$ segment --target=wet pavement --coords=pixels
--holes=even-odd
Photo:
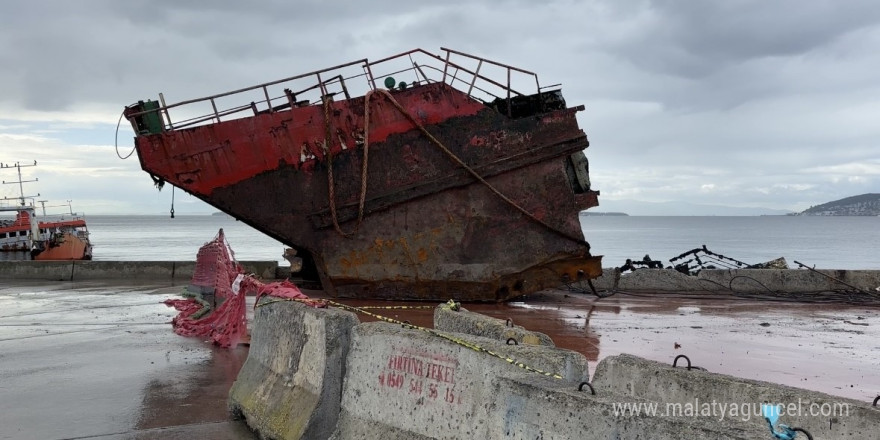
[[[243,346],[230,350],[216,348],[196,338],[183,338],[171,332],[170,320],[177,312],[161,303],[166,299],[178,296],[184,287],[145,284],[129,285],[94,283],[17,283],[0,287],[0,439],[206,439],[235,440],[256,438],[241,421],[232,420],[226,409],[227,393],[247,355],[247,348]]]
[[[248,353],[245,345],[230,350],[217,348],[197,338],[184,338],[173,333],[169,322],[176,312],[161,302],[178,295],[184,287],[164,284],[50,283],[17,283],[0,287],[0,439],[256,439],[243,422],[231,418],[226,409],[226,395]],[[552,290],[506,304],[464,304],[470,310],[491,315],[551,335],[558,346],[582,352],[590,362],[592,372],[601,358],[625,352],[667,363],[685,353],[695,364],[714,372],[781,383],[869,402],[880,392],[880,307],[765,302],[721,295],[645,294],[619,294],[603,299],[576,293]],[[418,325],[431,326],[433,309],[373,311]],[[422,307],[426,303],[382,303],[348,300],[342,302],[353,305],[409,304]],[[362,314],[362,321],[375,320]]]

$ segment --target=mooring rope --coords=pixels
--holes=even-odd
[[[437,139],[386,90],[379,89],[374,91],[382,94],[396,108],[413,124],[433,143],[439,148],[451,159],[489,189],[494,194],[524,215],[528,218],[546,228],[552,232],[589,248],[589,244],[583,239],[567,233],[558,229],[538,218],[521,206],[498,190],[464,162]]]
[[[364,157],[362,171],[362,186],[359,207],[358,226],[362,222],[366,190],[367,162],[367,153],[369,142],[369,105],[371,96],[377,93],[386,98],[391,104],[435,145],[454,162],[487,188],[494,194],[509,205],[534,222],[554,233],[584,246],[591,247],[587,241],[559,229],[540,219],[508,197],[502,193],[463,161],[434,136],[386,90],[382,89],[370,90],[365,96]],[[332,156],[329,145],[331,135],[329,109],[329,100],[324,99],[325,137],[324,150],[328,157],[328,177],[330,189],[330,207],[332,219],[337,232],[345,236],[349,236],[355,232],[347,233],[343,232],[339,226],[335,203],[335,193],[332,175]]]
[[[328,196],[332,220],[335,230],[341,235],[347,237],[353,235],[358,231],[363,219],[367,184],[369,142],[368,138],[369,132],[369,98],[372,92],[368,92],[365,96],[365,102],[364,145],[361,175],[361,188],[358,211],[357,221],[354,230],[347,232],[342,230],[338,220],[335,197],[335,184],[333,174],[333,157],[330,147],[331,130],[330,113],[330,101],[326,97],[323,99],[325,128],[325,140],[323,146],[324,153],[327,158],[328,174]],[[343,140],[340,137],[340,146]]]

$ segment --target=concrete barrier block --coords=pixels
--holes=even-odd
[[[273,298],[263,298],[255,312],[249,355],[230,391],[229,406],[233,413],[244,417],[249,426],[260,434],[261,438],[284,439],[326,439],[333,432],[339,412],[345,361],[348,350],[351,330],[359,321],[353,313],[332,309],[317,309],[292,301],[279,301]]]
[[[487,438],[488,413],[495,400],[493,396],[494,384],[501,375],[522,374],[524,370],[506,361],[425,332],[385,323],[368,323],[357,326],[352,333],[352,343],[348,358],[339,424],[334,439],[406,438]],[[449,336],[460,338],[539,369],[550,371],[554,368],[568,369],[567,376],[582,379],[586,377],[586,360],[578,353],[544,346],[508,345],[499,341],[451,332]],[[557,381],[576,385],[576,381],[553,379]]]
[[[487,438],[498,439],[567,439],[590,440],[625,439],[673,440],[689,439],[735,439],[750,440],[768,438],[767,430],[745,425],[735,420],[714,420],[710,422],[689,417],[666,417],[662,412],[651,414],[650,408],[651,402],[635,398],[603,393],[593,396],[587,389],[579,392],[575,386],[569,386],[534,375],[521,375],[513,377],[500,378],[492,394]],[[625,403],[630,409],[640,405],[641,411],[626,411],[622,409]]]
[[[726,408],[728,417],[736,404],[736,416],[753,426],[766,427],[766,423],[760,414],[760,404],[765,403],[786,405],[780,421],[790,426],[804,428],[816,438],[875,438],[880,430],[880,410],[873,408],[867,403],[798,388],[697,370],[688,370],[682,366],[687,362],[679,362],[678,367],[624,354],[603,359],[596,368],[592,383],[598,393],[613,393],[658,402],[662,405],[714,405],[716,411]],[[744,408],[751,413],[747,416],[741,415]],[[699,359],[692,359],[697,365]]]
[[[556,346],[548,335],[538,332],[528,330],[521,326],[512,323],[508,324],[507,320],[499,319],[477,313],[471,312],[459,306],[458,310],[454,310],[448,303],[439,305],[434,312],[434,329],[441,331],[463,333],[503,341],[512,338],[520,344],[533,345]]]

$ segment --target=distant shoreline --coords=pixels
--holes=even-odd
[[[874,215],[852,214],[845,215],[843,214],[829,215],[789,213],[787,214],[631,214],[620,212],[594,212],[584,211],[579,213],[580,216],[595,216],[600,217],[609,216],[632,217],[845,217],[849,218],[862,217],[879,217]],[[93,218],[130,217],[169,217],[169,213],[142,213],[124,214],[114,213],[88,214],[83,215],[86,219]],[[225,213],[215,213],[201,212],[199,213],[175,213],[175,217],[182,218],[202,217],[225,218],[235,218]],[[0,218],[15,218],[10,215],[0,214]]]
[[[580,215],[585,216],[629,216],[629,214],[621,212],[596,212],[586,211],[582,211],[581,210]]]

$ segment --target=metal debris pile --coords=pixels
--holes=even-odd
[[[695,276],[702,270],[709,269],[790,269],[784,257],[757,264],[750,264],[709,250],[705,244],[701,247],[690,250],[668,260],[673,264],[665,268],[672,269],[684,274]],[[659,260],[653,260],[648,254],[640,260],[627,259],[623,265],[618,268],[622,274],[642,268],[657,269],[664,269],[664,264]]]

